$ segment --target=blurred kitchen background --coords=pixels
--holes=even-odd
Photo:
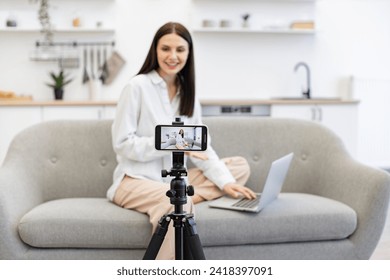
[[[186,25],[193,35],[195,50],[197,85],[197,93],[204,105],[238,105],[224,108],[225,112],[237,110],[244,113],[257,109],[250,107],[264,100],[273,100],[265,115],[284,117],[300,117],[301,109],[311,108],[303,114],[312,120],[324,122],[341,135],[347,146],[351,153],[363,161],[384,168],[390,167],[389,127],[390,114],[385,106],[389,102],[390,80],[390,1],[384,0],[161,0],[49,0],[47,9],[42,12],[42,0],[0,0],[0,92],[7,101],[7,95],[24,100],[32,99],[34,103],[54,101],[53,90],[45,84],[51,82],[49,72],[63,68],[73,80],[65,89],[63,102],[88,101],[100,101],[99,106],[114,107],[125,83],[136,74],[145,58],[155,31],[167,21],[177,21]],[[21,127],[50,118],[61,110],[57,103],[55,109],[43,103],[36,120],[32,121],[34,112],[27,116],[28,106],[23,107],[23,111],[8,104],[0,107],[0,127],[10,139]],[[310,93],[312,98],[326,102],[298,103],[294,101],[284,103],[276,101],[300,98],[308,88],[308,69],[310,73]],[[57,118],[74,114],[82,117],[87,108],[78,107],[60,114]],[[10,120],[16,113],[27,121],[19,121],[19,128],[11,128]],[[52,31],[52,37],[41,31],[48,14],[51,26],[46,31]],[[10,140],[0,140],[3,151]],[[308,68],[302,67],[294,68],[302,61]],[[114,116],[111,110],[105,117]],[[326,112],[328,106],[332,109],[330,114]],[[5,152],[0,152],[0,161]]]
[[[168,21],[178,21],[186,25],[192,32],[195,42],[198,95],[202,98],[268,98],[278,96],[299,96],[299,73],[294,72],[295,63],[303,60],[311,67],[312,97],[348,97],[350,76],[369,78],[390,78],[390,1],[384,0],[268,0],[246,0],[242,1],[224,0],[50,0],[48,9],[54,33],[53,42],[115,42],[115,47],[106,49],[109,53],[114,49],[127,61],[112,84],[103,87],[101,98],[116,101],[125,82],[139,70],[157,27]],[[31,53],[36,50],[35,43],[44,40],[44,35],[40,33],[41,26],[38,18],[39,0],[0,0],[0,89],[26,95],[32,95],[35,100],[52,100],[52,90],[44,84],[49,81],[48,72],[58,68],[58,62],[30,60]],[[79,67],[66,69],[75,79],[66,89],[65,99],[89,99],[87,85],[82,83],[83,71],[83,48],[79,46]],[[203,19],[218,27],[224,19],[232,28],[240,29],[243,14],[249,14],[248,23],[250,29],[276,31],[272,32],[202,32]],[[294,21],[315,21],[314,31],[305,33],[281,32]],[[7,20],[15,20],[17,27],[6,27]],[[79,26],[73,27],[73,20],[79,18]]]

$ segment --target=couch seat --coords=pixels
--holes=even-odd
[[[355,212],[345,204],[329,199],[313,195],[297,193],[282,193],[277,200],[257,214],[209,208],[207,201],[196,205],[196,215],[195,219],[201,241],[204,246],[212,246],[298,242],[344,239],[351,235],[355,231],[357,224],[357,217]],[[111,203],[104,198],[69,198],[50,201],[40,205],[30,211],[21,219],[18,228],[21,239],[26,243],[34,247],[53,248],[147,248],[151,235],[151,226],[146,215],[131,210],[123,209]]]
[[[317,241],[345,239],[353,233],[357,226],[357,216],[355,211],[348,206],[337,201],[313,195],[298,193],[281,193],[277,199],[259,213],[251,213],[209,208],[206,201],[197,207],[197,219],[198,229],[201,233],[202,243],[207,246],[257,244],[276,243]]]

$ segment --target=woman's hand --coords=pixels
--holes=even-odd
[[[248,187],[242,186],[236,183],[229,183],[224,186],[223,191],[228,195],[234,198],[238,198],[241,195],[248,199],[254,199],[256,198],[256,194],[250,189]]]

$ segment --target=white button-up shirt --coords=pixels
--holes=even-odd
[[[112,126],[112,132],[113,148],[117,155],[118,164],[114,172],[113,179],[113,184],[109,189],[107,193],[108,199],[112,200],[121,181],[125,175],[136,178],[145,178],[157,181],[168,182],[172,179],[161,177],[161,169],[171,170],[172,166],[171,152],[159,151],[155,149],[155,126],[159,124],[171,125],[179,113],[180,98],[178,93],[170,103],[166,82],[159,75],[155,70],[147,74],[138,75],[131,79],[124,88],[119,99],[116,112],[116,116]],[[218,157],[210,145],[210,137],[208,137],[207,160],[201,160],[196,158],[190,157],[191,161],[204,172],[204,175],[222,189],[225,184],[236,181],[225,165]],[[193,117],[180,117],[184,124],[202,124],[201,115],[201,107],[199,102],[196,98]]]

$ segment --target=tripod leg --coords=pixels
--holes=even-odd
[[[205,260],[205,256],[203,250],[200,240],[199,236],[197,233],[195,219],[194,221],[193,217],[189,217],[185,220],[184,227],[184,241],[186,248],[190,248],[190,252],[186,253],[186,257],[191,256],[196,260]]]
[[[175,259],[178,260],[183,260],[183,251],[184,245],[183,247],[184,242],[183,233],[183,226],[179,223],[178,222],[175,226]]]
[[[184,250],[183,255],[184,256],[184,260],[192,260],[194,259],[192,254],[191,252],[190,245],[187,239],[186,234],[186,232],[184,236],[184,242],[183,240],[184,246],[183,245],[184,249],[183,247]],[[183,230],[185,231],[185,229]]]
[[[159,224],[155,232],[152,237],[147,249],[143,258],[143,260],[154,260],[156,257],[159,251],[164,239],[167,232],[170,220],[170,217],[167,215],[165,215],[160,219]]]

